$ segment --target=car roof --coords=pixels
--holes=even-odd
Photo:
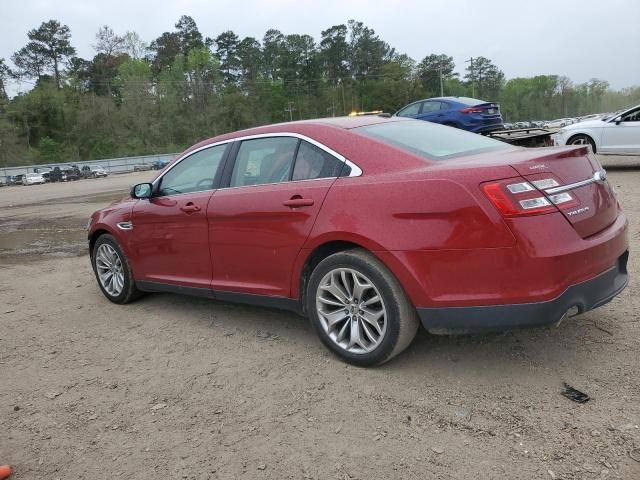
[[[409,119],[394,117],[383,117],[376,115],[363,115],[357,116],[332,117],[271,124],[228,133],[204,140],[188,148],[181,156],[191,151],[205,146],[214,143],[227,141],[242,137],[270,133],[288,133],[311,134],[316,130],[348,130],[360,127],[387,122],[402,121],[412,121]]]

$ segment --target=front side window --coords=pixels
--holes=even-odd
[[[159,189],[159,195],[164,196],[204,191],[213,189],[216,175],[221,163],[227,145],[220,145],[214,147],[208,148],[192,154],[177,164],[162,177]]]
[[[397,116],[406,117],[410,117],[419,114],[420,110],[421,103],[417,103],[410,105],[399,112],[398,112]]]
[[[628,113],[622,117],[621,121],[624,122],[640,122],[640,108],[639,108]]]
[[[297,154],[293,173],[292,180],[304,180],[337,177],[340,173],[343,163],[332,155],[306,141],[302,141]]]
[[[233,170],[230,185],[232,187],[278,183],[288,181],[291,175],[295,156],[299,140],[291,137],[271,137],[242,141],[239,148]]]

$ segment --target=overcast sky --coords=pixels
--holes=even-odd
[[[236,0],[230,1],[190,0],[0,0],[0,57],[8,60],[14,52],[27,43],[27,31],[50,19],[57,19],[71,28],[73,45],[80,56],[89,59],[94,55],[91,45],[100,26],[106,24],[119,33],[137,31],[147,43],[166,31],[171,31],[181,14],[193,16],[204,36],[214,37],[229,28],[241,37],[252,36],[261,39],[267,29],[276,28],[285,33],[307,33],[319,41],[322,30],[352,18],[364,22],[400,53],[406,53],[417,61],[431,53],[445,53],[454,57],[459,73],[464,70],[464,61],[470,57],[486,56],[503,70],[507,78],[545,74],[565,75],[579,83],[594,77],[606,80],[616,89],[640,84],[640,0],[489,0],[450,0],[438,1],[416,0],[394,1],[334,0],[306,2],[302,0]]]

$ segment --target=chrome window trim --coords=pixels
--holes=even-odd
[[[238,137],[217,142],[205,145],[189,152],[176,160],[151,183],[156,187],[167,173],[181,162],[192,155],[206,149],[238,141],[266,138],[283,137],[291,137],[306,141],[328,153],[351,168],[351,171],[348,177],[357,177],[362,175],[362,169],[357,165],[349,160],[345,157],[329,147],[311,138],[301,134],[290,132],[276,132],[272,133],[258,134]],[[240,188],[238,187],[223,187],[226,188]],[[308,179],[312,181],[317,179]],[[277,182],[280,183],[288,183],[286,182]]]

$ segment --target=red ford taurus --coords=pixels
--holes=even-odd
[[[359,117],[314,120],[267,126],[216,137],[191,147],[151,182],[132,187],[131,198],[93,213],[89,226],[90,256],[99,286],[109,300],[123,305],[145,292],[178,292],[222,300],[289,309],[307,315],[324,344],[349,363],[366,366],[382,364],[410,345],[420,323],[430,332],[438,334],[478,332],[554,324],[607,303],[627,286],[627,222],[601,167],[587,146],[531,149],[517,148],[479,135],[431,123],[397,118]]]

